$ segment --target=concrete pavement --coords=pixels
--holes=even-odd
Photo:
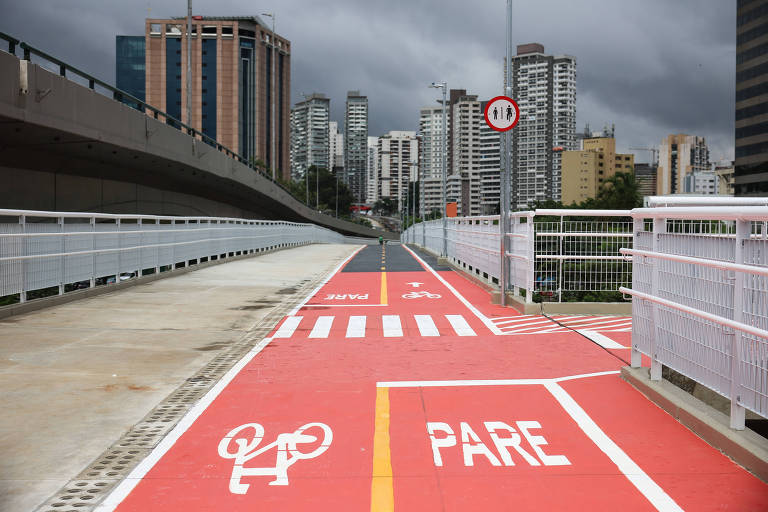
[[[245,345],[259,341],[253,334],[256,330],[268,331],[283,315],[283,305],[305,294],[356,248],[350,245],[314,245],[290,249],[229,263],[0,321],[0,411],[0,511],[31,511],[67,483],[187,379],[236,344]]]

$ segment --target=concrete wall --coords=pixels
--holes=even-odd
[[[30,64],[27,73],[28,87],[26,93],[20,91],[21,61],[12,55],[0,51],[0,180],[0,208],[97,211],[115,213],[225,215],[315,223],[349,235],[378,237],[382,232],[320,214],[291,197],[287,192],[267,178],[211,147],[162,122],[38,66]],[[386,238],[395,238],[393,233],[383,233]]]

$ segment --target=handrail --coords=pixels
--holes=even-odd
[[[166,112],[143,101],[51,55],[0,31],[0,39],[5,40],[9,46],[9,53],[15,56],[17,45],[23,50],[23,60],[31,61],[31,56],[37,56],[59,67],[59,75],[66,78],[68,71],[88,81],[88,88],[95,91],[96,85],[112,93],[112,99],[142,112],[151,112],[153,118],[159,120],[163,118],[166,124],[177,128],[188,135],[197,138],[237,161],[243,164],[268,179],[272,180],[271,176],[261,168],[257,166],[246,158],[218,142],[217,140],[182,122]],[[273,183],[290,195],[289,189],[277,181]],[[308,205],[291,195],[296,200],[302,204]]]
[[[640,256],[644,257],[699,265],[722,270],[730,270],[764,276],[768,277],[768,267],[763,267],[733,263],[705,258],[692,257],[634,249],[621,248],[619,252],[625,255]]]
[[[622,293],[678,310],[697,317],[710,321],[719,325],[724,326],[763,338],[768,339],[768,331],[746,324],[713,314],[672,301],[635,290],[620,286],[619,291]]]
[[[29,210],[7,209],[0,209],[0,217],[5,216],[18,216],[48,218],[89,218],[112,219],[159,220],[189,221],[193,220],[198,221],[222,221],[253,224],[268,224],[291,225],[301,226],[302,225],[314,225],[310,223],[296,223],[288,221],[280,221],[261,219],[248,219],[225,217],[189,216],[172,216],[140,214],[116,214],[93,212],[60,212]]]
[[[714,206],[712,207],[676,207],[654,208],[636,208],[631,211],[631,217],[638,219],[644,219],[661,218],[683,220],[697,220],[708,219],[714,221],[753,221],[764,222],[768,221],[768,206]]]

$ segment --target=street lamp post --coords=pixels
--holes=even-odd
[[[447,141],[446,102],[447,84],[444,80],[443,82],[433,82],[429,87],[437,88],[441,88],[443,97],[442,104],[442,193],[442,233],[443,241],[442,256],[447,257],[447,194],[446,188],[447,172]]]
[[[187,19],[187,57],[186,61],[187,66],[186,73],[186,124],[191,127],[192,125],[192,86],[191,82],[192,78],[191,65],[191,54],[192,50],[191,45],[191,32],[192,10],[192,0],[188,0]]]
[[[272,20],[272,34],[270,38],[272,49],[272,53],[271,57],[272,63],[272,94],[270,95],[271,111],[271,155],[272,181],[275,181],[276,173],[276,144],[275,121],[275,111],[277,82],[275,74],[276,70],[275,54],[276,50],[276,38],[275,27],[276,17],[273,11],[272,13],[262,13],[263,16],[269,16]]]
[[[504,169],[501,173],[500,188],[500,220],[499,224],[500,232],[500,293],[500,306],[506,306],[506,296],[509,280],[509,262],[507,256],[510,246],[508,237],[510,220],[510,202],[511,189],[510,185],[511,175],[511,145],[512,141],[511,130],[507,130],[504,134],[503,155]],[[506,34],[507,38],[506,61],[505,94],[508,98],[512,98],[512,0],[507,0],[507,19]]]

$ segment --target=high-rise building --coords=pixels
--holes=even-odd
[[[768,195],[768,113],[768,46],[766,39],[768,32],[768,0],[738,0],[737,7],[736,95],[735,114],[735,192],[737,196]]]
[[[562,151],[562,199],[563,204],[579,203],[590,198],[595,198],[606,180],[617,173],[634,173],[634,154],[617,154],[615,137],[601,137],[582,138],[582,149],[575,151]]]
[[[276,34],[258,17],[222,17],[194,16],[192,23],[191,37],[192,41],[192,118],[187,120],[187,61],[186,18],[147,19],[145,27],[146,53],[146,101],[218,141],[246,158],[263,161],[267,167],[277,169],[283,179],[290,179],[289,135],[290,69],[291,42]],[[273,105],[275,139],[273,144]]]
[[[657,192],[657,164],[639,163],[635,163],[635,178],[638,185],[638,191],[642,197],[654,196]]]
[[[451,173],[461,180],[461,194],[456,198],[458,214],[464,216],[497,213],[500,197],[500,134],[486,125],[484,118],[485,102],[479,101],[476,95],[466,95],[456,98],[451,107],[451,136],[452,142]]]
[[[343,168],[344,162],[344,139],[343,134],[338,131],[338,123],[334,121],[328,122],[329,140],[329,157],[331,168]]]
[[[116,38],[116,87],[121,90],[140,100],[145,101],[145,60],[146,56],[144,36],[122,36],[118,35]]]
[[[344,133],[345,137],[344,144],[344,179],[357,203],[366,203],[367,185],[366,181],[367,175],[367,167],[368,109],[368,100],[366,96],[361,95],[359,91],[349,91],[347,94]]]
[[[711,167],[708,148],[704,137],[681,134],[674,134],[666,137],[662,142],[659,148],[659,163],[657,175],[657,195],[664,195],[685,193],[685,177],[690,174],[709,171]]]
[[[309,167],[314,166],[332,170],[329,153],[329,116],[330,100],[323,95],[315,93],[306,97],[304,101],[297,103],[291,111],[291,143],[290,147],[291,163],[291,175],[293,180],[301,180]]]
[[[378,138],[377,162],[378,188],[378,199],[386,198],[397,200],[400,208],[404,206],[405,195],[408,190],[409,181],[415,181],[418,167],[418,142],[415,131],[390,131],[389,133]]]
[[[512,158],[511,199],[513,208],[526,208],[530,203],[540,200],[561,200],[561,151],[576,150],[575,124],[576,120],[576,57],[545,55],[543,45],[534,43],[517,46],[517,56],[512,58],[512,94],[520,108],[520,120],[512,135]]]
[[[683,188],[682,193],[686,194],[709,195],[717,194],[718,190],[718,178],[713,169],[705,171],[702,171],[685,175],[683,179]]]
[[[366,163],[367,167],[367,203],[374,203],[379,200],[378,185],[379,181],[378,166],[378,152],[379,138],[369,136],[367,140],[367,159]]]
[[[422,194],[423,204],[420,203],[420,211],[428,213],[436,210],[441,211],[443,193],[442,180],[442,160],[444,152],[443,143],[443,107],[440,105],[421,108],[419,130],[420,141],[419,158],[419,171],[421,179],[421,185],[424,189]],[[446,132],[449,126],[450,110],[446,108]]]

